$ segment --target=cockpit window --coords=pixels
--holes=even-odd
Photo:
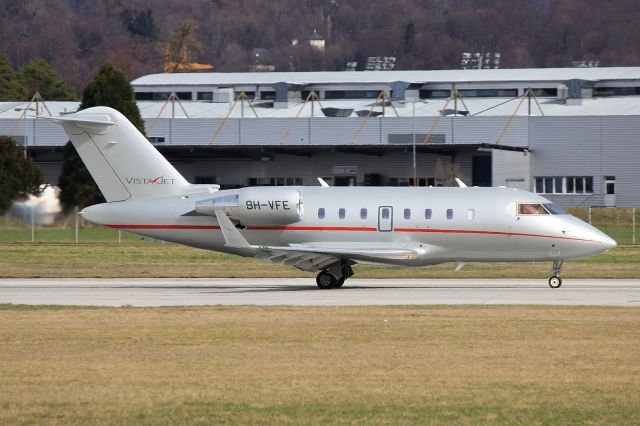
[[[517,209],[519,215],[548,215],[549,213],[543,206],[542,204],[528,203],[522,203],[518,205],[518,211]]]
[[[560,215],[569,214],[566,211],[556,204],[552,203],[548,203],[543,205],[547,211],[553,215]]]

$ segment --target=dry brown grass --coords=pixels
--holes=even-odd
[[[191,277],[196,278],[219,277],[306,277],[313,278],[313,274],[302,272],[292,267],[257,261],[253,259],[185,247],[174,244],[122,244],[88,243],[84,244],[62,243],[0,243],[0,278],[45,277],[51,278],[62,277]],[[541,278],[548,276],[550,263],[486,264],[468,264],[460,272],[454,272],[455,265],[450,263],[432,267],[410,268],[366,266],[356,266],[355,271],[357,277],[368,278]],[[566,262],[563,276],[569,278],[640,278],[640,247],[620,247],[606,254],[578,261]]]
[[[234,307],[127,309],[41,308],[3,306],[0,310],[0,424],[98,424],[333,423],[422,424],[428,423],[615,424],[637,424],[640,417],[640,309],[613,308],[517,307],[346,307],[334,308]]]

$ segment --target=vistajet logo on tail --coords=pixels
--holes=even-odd
[[[162,175],[154,178],[136,177],[126,177],[126,183],[132,185],[170,185],[174,184],[176,179],[172,178],[166,178]]]

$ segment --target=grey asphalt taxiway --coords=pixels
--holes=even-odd
[[[318,290],[313,279],[262,278],[258,279],[132,279],[128,278],[108,279],[0,279],[0,303],[40,305],[143,306],[214,305],[307,305],[314,306],[452,304],[515,304],[640,306],[640,279],[565,279],[562,287],[558,289],[549,288],[545,279],[350,279],[343,288],[334,290]]]

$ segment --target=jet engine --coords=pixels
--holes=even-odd
[[[230,219],[234,220],[245,226],[276,226],[285,225],[301,221],[303,217],[302,189],[287,187],[250,187],[232,191],[226,194],[197,202],[195,209],[196,213],[215,216],[215,210],[221,210],[226,212]]]

